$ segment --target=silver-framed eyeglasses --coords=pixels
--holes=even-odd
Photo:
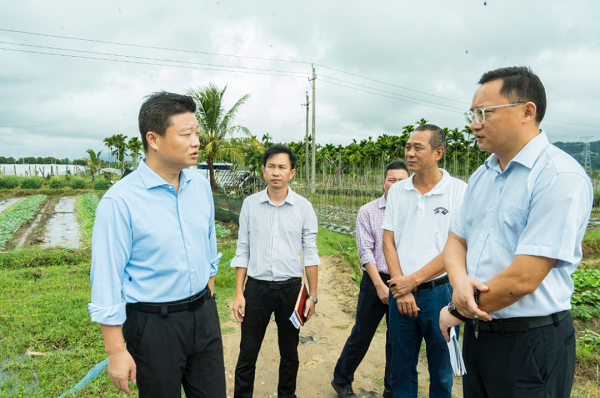
[[[473,111],[468,111],[464,113],[465,118],[469,124],[469,125],[475,120],[477,124],[483,124],[485,121],[485,110],[488,109],[498,108],[512,106],[522,105],[525,103],[514,103],[510,104],[495,106],[482,107],[474,109]]]

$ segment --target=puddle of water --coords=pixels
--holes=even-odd
[[[59,213],[53,215],[51,219],[49,220],[45,234],[45,247],[54,246],[60,246],[68,248],[78,248],[80,236],[79,223],[74,214],[70,213]],[[76,197],[63,197],[56,206],[54,210],[56,212],[72,212],[74,209]]]
[[[9,198],[0,202],[0,214],[9,207],[18,202],[22,200],[24,198]]]

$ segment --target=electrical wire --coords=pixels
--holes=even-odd
[[[590,127],[600,128],[600,126],[583,124],[570,122],[565,122],[556,120],[548,119],[544,119],[548,121],[560,123],[572,125],[576,125]]]
[[[321,81],[325,83],[347,88],[351,89],[384,97],[404,102],[411,103],[437,109],[443,110],[454,113],[462,113],[451,109],[442,108],[440,107],[416,102],[386,95],[370,91],[360,89],[350,86],[348,86],[328,81],[323,80]]]
[[[200,63],[183,61],[166,59],[143,57],[127,55],[108,53],[89,51],[64,48],[24,44],[0,41],[0,44],[6,44],[20,46],[39,48],[52,50],[67,51],[90,54],[108,56],[112,56],[129,58],[163,62],[182,63],[184,64],[199,65],[217,67],[233,68],[238,69],[284,73],[302,74],[305,78],[311,74],[304,72],[286,71],[258,68],[250,68],[246,67],[212,64]]]
[[[383,90],[378,89],[370,86],[367,86],[351,82],[333,78],[323,75],[319,75],[323,78],[329,79],[335,81],[343,83],[350,84],[369,89],[405,98],[425,102],[434,105],[441,106],[460,111],[464,111],[463,109],[450,106],[419,99],[418,98],[410,97]]]
[[[0,28],[0,31],[31,35],[57,38],[96,43],[116,45],[141,48],[161,50],[181,52],[198,54],[240,58],[280,62],[304,64],[309,64],[311,62],[287,60],[268,58],[245,56],[230,54],[224,54],[200,51],[180,49],[134,44],[88,39],[79,38],[64,36],[39,33],[7,29]]]
[[[284,74],[265,73],[245,71],[227,70],[208,68],[204,68],[179,65],[173,65],[153,63],[144,62],[102,58],[81,56],[68,54],[60,54],[36,51],[15,49],[0,47],[0,50],[19,52],[28,53],[49,55],[73,58],[88,59],[124,63],[133,64],[148,65],[170,67],[199,70],[205,70],[225,72],[229,72],[249,74],[262,75],[278,76],[298,78],[305,78],[305,76],[288,75]]]

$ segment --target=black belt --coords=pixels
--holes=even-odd
[[[416,287],[415,291],[423,290],[428,289],[432,289],[437,286],[439,286],[445,284],[449,282],[449,279],[447,275],[445,276],[437,279],[422,283]]]
[[[271,289],[282,289],[294,286],[300,285],[302,282],[302,277],[297,277],[291,278],[287,280],[281,281],[267,281],[261,280],[248,276],[249,281],[252,281],[262,285],[267,286]]]
[[[546,316],[534,317],[523,317],[500,319],[487,322],[479,320],[479,330],[486,331],[508,333],[525,332],[531,329],[546,326],[552,324],[559,325],[560,321],[566,317],[570,312],[568,309],[560,312]],[[473,320],[469,322],[473,324]]]
[[[174,313],[186,311],[193,311],[202,306],[208,297],[210,297],[210,288],[206,288],[202,291],[195,295],[185,299],[171,302],[161,303],[144,303],[146,302],[128,303],[127,305],[136,310],[142,312],[147,313],[160,314],[164,318],[168,317],[168,313]]]
[[[386,273],[379,272],[379,274],[382,280],[383,281],[385,282],[390,280],[391,278],[392,277],[388,274],[384,274]]]

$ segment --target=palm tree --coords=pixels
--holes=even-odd
[[[244,163],[244,154],[241,148],[230,142],[235,133],[241,133],[248,144],[256,140],[251,134],[248,128],[233,124],[237,110],[249,99],[249,93],[239,99],[229,111],[225,112],[222,102],[227,86],[222,90],[210,83],[206,86],[195,90],[191,89],[186,93],[193,97],[197,105],[196,117],[199,123],[200,135],[200,142],[199,157],[205,158],[209,168],[210,176],[210,182],[212,189],[219,189],[214,176],[214,162],[221,156],[227,156],[243,167]]]
[[[102,151],[95,152],[91,149],[87,149],[86,151],[89,155],[89,159],[84,157],[82,159],[86,161],[88,166],[90,167],[90,169],[92,177],[92,182],[96,181],[94,176],[97,172],[101,165],[102,160],[100,158]]]
[[[461,131],[456,128],[450,130],[449,138],[449,143],[453,148],[454,163],[453,166],[453,174],[456,178],[458,172],[457,167],[457,157],[458,151],[464,141],[464,137]]]
[[[116,159],[120,162],[121,162],[121,166],[120,168],[123,173],[124,169],[124,162],[125,154],[127,146],[126,141],[127,137],[122,134],[118,134],[114,136],[113,137],[114,140],[113,145],[114,145],[116,149],[115,150]]]
[[[112,153],[112,148],[114,145],[114,136],[110,136],[112,137],[108,137],[104,138],[103,143],[108,147],[109,151],[109,167],[111,167]]]
[[[137,168],[139,155],[143,148],[143,144],[139,139],[137,136],[130,139],[127,145],[128,150],[129,149],[130,153],[129,153],[132,158],[132,169],[133,169]]]

